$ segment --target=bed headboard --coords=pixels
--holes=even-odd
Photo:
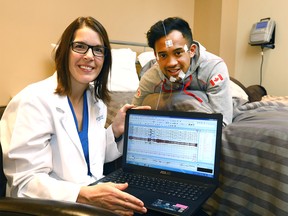
[[[111,45],[112,44],[119,45],[132,46],[134,46],[146,48],[149,46],[145,43],[133,42],[126,41],[114,40],[110,40]]]

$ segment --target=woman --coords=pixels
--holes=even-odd
[[[98,21],[91,17],[80,17],[71,23],[64,32],[58,44],[55,54],[55,60],[57,73],[45,80],[30,85],[17,94],[8,105],[1,121],[1,141],[4,159],[4,168],[8,183],[7,195],[14,197],[28,197],[70,201],[89,204],[106,208],[123,215],[131,215],[135,212],[143,213],[147,211],[142,201],[131,195],[122,191],[127,188],[128,184],[116,184],[110,183],[91,186],[86,186],[103,176],[103,163],[117,159],[122,153],[122,142],[121,137],[124,130],[124,120],[126,111],[134,106],[126,104],[118,112],[112,125],[106,129],[104,128],[107,112],[106,104],[110,99],[107,88],[108,75],[111,65],[111,54],[108,36],[105,29]],[[148,109],[150,107],[137,107]]]

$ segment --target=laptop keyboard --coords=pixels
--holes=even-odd
[[[138,174],[127,173],[120,171],[113,173],[105,177],[105,182],[110,182],[123,183],[128,182],[129,186],[131,186],[145,189],[146,190],[160,193],[175,197],[182,198],[195,201],[200,197],[203,192],[208,186],[202,185],[194,185],[168,180],[145,176]]]

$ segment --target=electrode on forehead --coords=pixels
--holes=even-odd
[[[173,44],[172,40],[168,39],[170,40],[165,40],[165,44],[167,48],[174,46],[173,45]]]

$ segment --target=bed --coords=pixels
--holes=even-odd
[[[223,129],[222,138],[221,172],[220,177],[220,186],[213,196],[208,200],[204,206],[205,211],[218,215],[288,215],[288,130],[288,97],[270,97],[265,96],[261,101],[243,105],[237,109],[237,113],[234,118],[233,123]]]
[[[269,215],[288,215],[288,96],[284,97],[280,97],[272,96],[268,94],[253,102],[236,104],[234,111],[233,122],[223,129],[222,140],[220,183],[219,187],[209,200],[203,206],[204,211],[211,215]],[[113,121],[113,118],[120,107],[126,103],[131,103],[133,95],[135,94],[136,88],[130,89],[118,89],[110,91],[112,99],[108,107],[108,113],[107,126]],[[116,74],[119,68],[115,66],[112,72]],[[120,165],[118,161],[114,168]],[[139,71],[135,73],[139,75]]]

